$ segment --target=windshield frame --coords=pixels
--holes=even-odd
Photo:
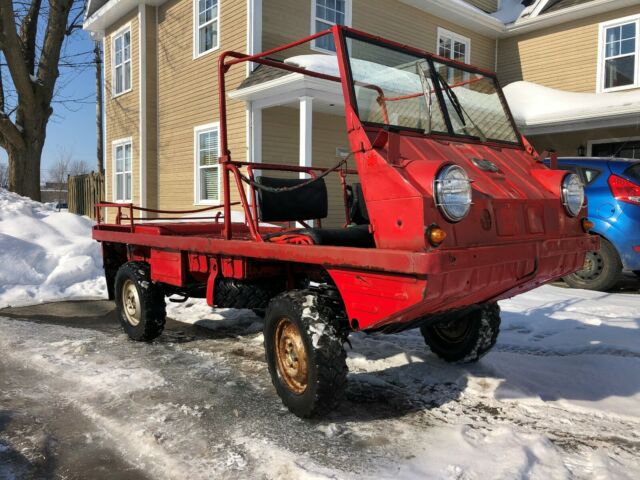
[[[429,137],[445,138],[457,141],[467,141],[473,143],[524,148],[521,135],[495,73],[485,69],[440,56],[420,49],[368,34],[349,27],[337,25],[333,27],[335,36],[338,57],[345,74],[346,87],[345,96],[363,126],[378,128],[389,128]],[[361,119],[358,106],[356,91],[356,83],[353,79],[348,43],[350,39],[353,39],[406,54],[423,58],[428,62],[432,82],[435,88],[436,97],[448,132],[435,131],[431,132],[422,132],[417,129],[398,125],[369,122]],[[488,138],[484,142],[479,136],[467,135],[455,132],[451,118],[452,113],[446,104],[443,88],[440,82],[435,65],[436,63],[458,69],[467,73],[481,75],[492,81],[504,112],[517,138],[516,142]]]

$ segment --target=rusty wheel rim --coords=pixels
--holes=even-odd
[[[277,326],[275,332],[275,339],[277,367],[280,375],[288,389],[297,394],[302,394],[306,390],[308,381],[308,365],[307,356],[302,337],[298,328],[290,319],[284,317],[278,320]]]

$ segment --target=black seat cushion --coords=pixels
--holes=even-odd
[[[328,199],[327,188],[323,178],[291,191],[270,192],[256,188],[260,220],[266,222],[282,222],[297,221],[326,218],[328,214]],[[256,182],[262,185],[273,188],[284,188],[299,185],[309,181],[309,179],[286,179],[261,176],[256,178]]]
[[[269,241],[277,243],[300,244],[310,244],[330,246],[339,246],[365,248],[371,248],[375,247],[374,237],[369,231],[368,225],[362,225],[346,228],[307,228],[269,234],[263,237],[264,241]],[[300,237],[303,237],[311,241],[300,241]]]

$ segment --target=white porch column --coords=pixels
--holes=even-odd
[[[249,130],[249,161],[253,163],[262,163],[262,109],[254,104],[256,103],[251,103],[249,107],[249,117],[250,121]]]
[[[300,118],[299,157],[299,165],[302,167],[310,167],[312,164],[312,139],[313,117],[313,97],[305,96],[300,97]],[[308,178],[308,176],[301,172],[299,176],[302,178]]]

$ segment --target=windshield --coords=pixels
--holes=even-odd
[[[442,63],[401,50],[354,38],[348,36],[347,47],[350,67],[353,79],[356,104],[360,119],[363,123],[395,126],[400,128],[416,130],[422,133],[439,133],[478,139],[482,141],[493,141],[519,144],[519,137],[501,100],[495,79],[473,71]]]

